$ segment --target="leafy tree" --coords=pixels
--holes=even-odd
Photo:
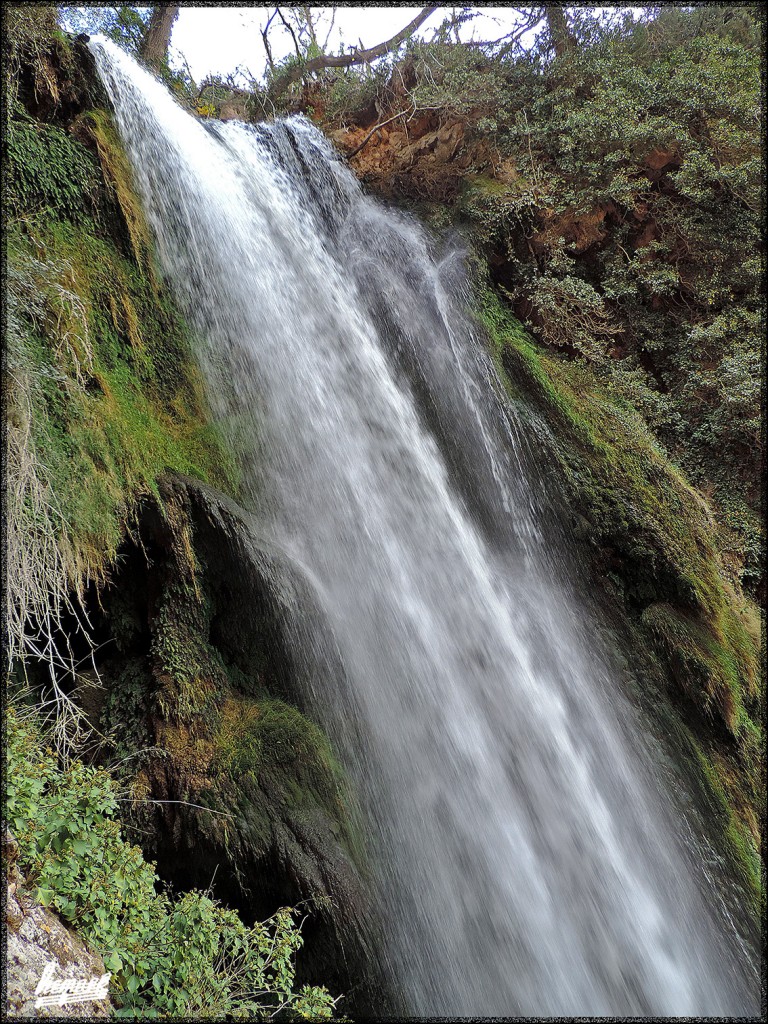
[[[70,31],[89,34],[104,34],[138,57],[149,24],[152,8],[121,5],[114,7],[60,7],[59,12],[62,22]]]
[[[181,55],[175,53],[172,60],[170,46],[172,29],[179,12],[179,6],[157,5],[151,7],[120,6],[116,7],[62,7],[58,9],[60,22],[70,33],[103,34],[149,66],[184,100],[191,102],[197,89],[186,62]]]
[[[71,31],[89,34],[104,34],[158,71],[167,71],[169,49],[172,29],[179,12],[179,6],[159,5],[141,7],[121,5],[114,7],[59,7],[61,22]]]

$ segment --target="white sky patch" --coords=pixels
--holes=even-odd
[[[199,83],[207,74],[229,75],[240,67],[260,79],[267,64],[260,30],[275,7],[182,7],[173,31],[172,48],[185,57],[194,80]],[[371,47],[393,36],[419,13],[420,7],[352,7],[337,7],[334,29],[328,41],[327,53],[338,52],[340,45]],[[462,39],[492,40],[501,37],[517,23],[520,17],[512,8],[503,7],[477,8],[481,15],[463,26]],[[276,18],[270,32],[270,42],[276,62],[293,52],[293,43]],[[416,34],[418,38],[429,39],[453,8],[443,7],[433,13]],[[330,8],[311,7],[312,12],[325,15],[318,34],[323,41],[330,19]]]

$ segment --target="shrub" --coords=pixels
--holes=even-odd
[[[156,891],[158,877],[139,849],[122,838],[115,785],[107,772],[75,760],[63,769],[45,743],[35,722],[10,708],[8,716],[8,750],[7,819],[21,846],[20,864],[39,901],[56,912],[102,955],[106,969],[112,973],[111,997],[118,1007],[117,1016],[202,1018],[243,1017],[266,1019],[281,1008],[290,1018],[330,1019],[334,1001],[325,989],[308,985],[294,991],[295,957],[303,942],[293,909],[283,908],[267,921],[247,927],[235,912],[221,907],[206,894],[193,890],[178,898]]]

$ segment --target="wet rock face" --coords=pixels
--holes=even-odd
[[[7,981],[5,1013],[8,1018],[96,1019],[112,1016],[113,1008],[109,1000],[95,1001],[38,1007],[36,990],[46,968],[55,982],[71,979],[91,980],[100,978],[106,973],[101,957],[90,951],[74,932],[65,927],[58,917],[35,901],[24,887],[24,881],[16,864],[19,848],[13,835],[6,827],[3,839],[3,856],[7,882],[7,896],[5,912],[7,932]]]
[[[299,964],[300,979],[344,992],[361,976],[367,896],[348,786],[328,742],[304,706],[284,622],[300,608],[307,614],[306,586],[298,574],[251,534],[240,507],[221,493],[193,479],[170,474],[159,481],[159,502],[147,502],[138,519],[138,543],[126,542],[113,581],[90,611],[104,655],[98,667],[106,696],[93,708],[100,731],[115,740],[114,761],[126,756],[135,770],[129,782],[136,802],[125,806],[146,856],[156,861],[159,875],[178,891],[211,887],[214,897],[238,911],[246,922],[265,919],[279,907],[309,901],[310,914]]]

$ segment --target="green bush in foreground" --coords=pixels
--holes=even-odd
[[[8,710],[8,777],[5,814],[21,848],[20,864],[38,900],[54,910],[103,956],[106,969],[112,973],[110,994],[120,1017],[246,1018],[267,1019],[281,1008],[289,1019],[330,1019],[334,1003],[326,989],[306,986],[294,992],[295,956],[303,941],[290,909],[281,909],[269,920],[247,928],[235,912],[223,908],[201,892],[191,891],[176,900],[154,888],[158,880],[151,864],[145,863],[140,849],[122,838],[114,783],[108,773],[75,760],[63,769],[33,723]]]

